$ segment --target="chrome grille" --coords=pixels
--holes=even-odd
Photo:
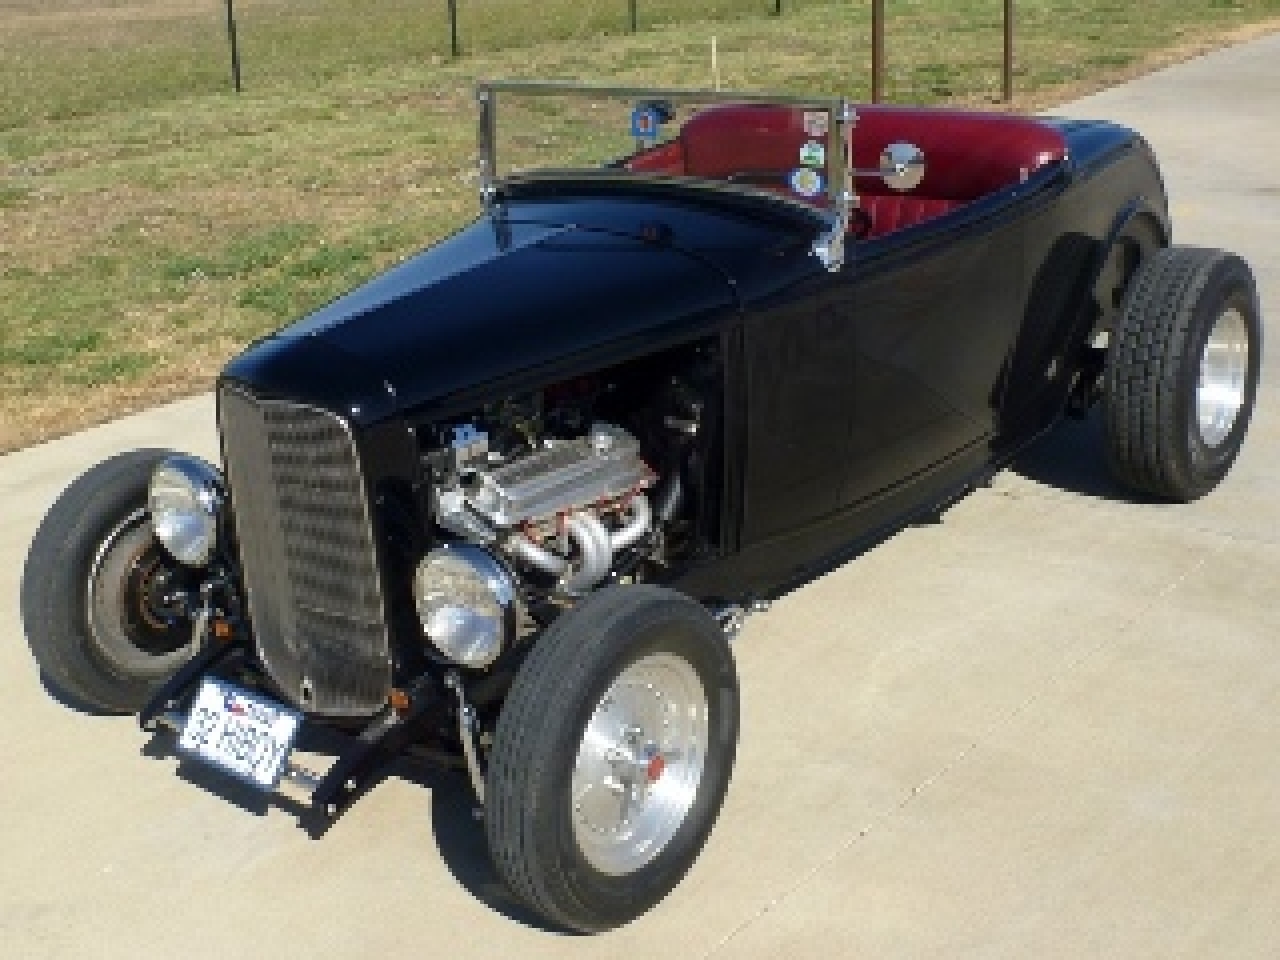
[[[309,712],[343,716],[367,714],[384,704],[390,685],[390,651],[368,505],[357,453],[346,423],[329,412],[297,404],[260,399],[239,388],[224,385],[219,396],[220,426],[248,605],[259,656],[282,691]]]

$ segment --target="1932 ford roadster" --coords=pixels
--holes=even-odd
[[[738,731],[738,687],[729,642],[747,612],[979,485],[1060,417],[1101,403],[1108,458],[1122,482],[1153,498],[1193,500],[1219,484],[1241,447],[1254,402],[1261,349],[1259,302],[1249,267],[1227,252],[1171,247],[1167,199],[1152,151],[1139,135],[1115,125],[886,107],[851,108],[845,101],[510,83],[479,87],[481,217],[454,235],[248,349],[227,365],[216,386],[223,466],[155,449],[125,453],[95,467],[65,490],[38,530],[24,571],[23,614],[31,648],[50,682],[79,701],[176,730],[180,750],[267,790],[302,786],[321,816],[338,816],[391,756],[420,749],[468,771],[498,872],[518,896],[559,926],[591,932],[625,923],[661,900],[688,870],[710,832],[730,780]],[[328,725],[354,735],[323,776],[290,757],[303,725]],[[602,167],[500,169],[499,113],[518,162],[624,143]]]

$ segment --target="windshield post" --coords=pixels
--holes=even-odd
[[[480,199],[483,207],[486,211],[490,210],[495,200],[496,192],[495,180],[497,175],[496,154],[496,93],[488,84],[480,84],[476,92],[479,110],[478,151],[479,183]]]
[[[828,198],[834,222],[828,231],[815,239],[813,251],[829,272],[837,272],[842,268],[845,258],[845,240],[856,202],[853,179],[852,138],[857,119],[856,112],[848,101],[841,99],[829,109],[829,123],[827,132]]]

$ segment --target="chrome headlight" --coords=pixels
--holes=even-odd
[[[211,559],[216,542],[218,518],[225,496],[222,477],[215,467],[195,457],[176,455],[162,460],[153,471],[149,491],[148,502],[154,534],[174,558],[188,567],[204,567]]]
[[[473,545],[457,544],[431,550],[418,565],[414,579],[414,591],[418,615],[426,635],[439,652],[454,663],[473,668],[488,667],[500,654],[515,634],[517,593],[511,575],[488,551]]]

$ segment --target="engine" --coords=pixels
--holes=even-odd
[[[506,415],[503,427],[516,438],[517,453],[494,449],[489,432],[472,423],[452,426],[452,436],[439,471],[433,506],[437,524],[456,535],[500,551],[517,569],[536,571],[555,581],[551,592],[567,597],[582,595],[607,577],[621,553],[642,543],[654,530],[653,512],[645,492],[658,478],[642,457],[639,440],[619,426],[596,422],[577,436],[539,436],[529,427],[535,420]]]

